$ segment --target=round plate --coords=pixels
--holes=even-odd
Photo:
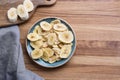
[[[61,66],[69,61],[73,55],[76,48],[76,37],[74,32],[71,26],[64,20],[60,18],[52,17],[48,17],[50,18],[45,18],[41,19],[34,24],[29,31],[28,34],[33,32],[33,31],[35,28],[35,26],[40,24],[40,22],[45,21],[49,22],[49,23],[54,20],[59,19],[61,22],[62,23],[66,25],[70,31],[72,31],[74,38],[73,42],[71,43],[73,43],[72,48],[72,50],[68,58],[64,59],[61,60],[51,64],[42,60],[43,59],[34,60],[31,58],[33,61],[39,65],[45,67],[49,68],[53,68]],[[27,38],[26,42],[26,46],[28,53],[29,56],[31,57],[31,55],[30,55],[33,50],[34,49],[30,46],[30,42]]]

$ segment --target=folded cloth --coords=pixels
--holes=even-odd
[[[21,45],[19,39],[20,39],[19,30],[18,26],[11,26],[13,27],[1,28],[0,29],[0,80],[44,80],[43,78],[30,71],[25,68],[23,56]]]

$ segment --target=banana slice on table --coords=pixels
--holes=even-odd
[[[34,31],[33,29],[33,33],[40,34],[38,35],[42,34],[42,30],[40,26],[38,25],[36,25]]]
[[[31,52],[31,57],[34,59],[38,59],[42,57],[43,56],[43,52],[42,49],[36,49]]]
[[[18,5],[17,9],[17,13],[19,17],[23,20],[27,20],[29,17],[29,15],[25,7],[21,4],[19,5]]]
[[[66,32],[61,32],[58,36],[59,40],[64,43],[71,43],[72,42],[74,37],[73,36],[72,32],[70,31],[64,31]]]
[[[31,0],[24,0],[23,4],[25,7],[27,11],[27,12],[31,12],[34,8],[34,6]]]
[[[41,28],[46,31],[48,31],[52,29],[52,27],[48,22],[44,21],[43,20],[40,24]]]
[[[48,34],[48,39],[47,37],[48,41],[48,45],[53,45],[57,39],[57,35],[55,33],[52,33]]]
[[[40,49],[38,48],[42,48],[43,44],[44,44],[42,40],[36,40],[38,41],[34,41],[30,42],[30,44],[33,48],[37,49],[36,48]]]
[[[53,27],[54,30],[59,31],[63,31],[67,30],[67,29],[66,25],[65,25],[61,23],[57,24],[56,23]]]
[[[54,51],[50,48],[42,48],[43,52],[43,55],[47,57],[50,57],[54,55]]]
[[[17,9],[15,8],[10,8],[7,13],[8,18],[10,22],[16,22],[18,17],[17,14]]]
[[[31,41],[36,41],[40,39],[42,39],[42,37],[35,33],[29,33],[27,36],[27,38]]]
[[[60,58],[68,58],[69,54],[70,56],[71,50],[71,45],[64,45],[61,49]]]

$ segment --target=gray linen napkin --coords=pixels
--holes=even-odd
[[[5,28],[0,28],[0,80],[45,80],[41,77],[40,77],[34,73],[26,69],[24,63],[22,50],[21,45],[19,39],[20,39],[19,30],[18,26],[13,26]]]

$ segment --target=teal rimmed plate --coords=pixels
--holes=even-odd
[[[72,31],[74,38],[73,42],[71,43],[73,43],[72,48],[72,50],[68,58],[64,59],[61,60],[51,64],[42,60],[42,59],[33,60],[32,57],[31,59],[36,63],[41,66],[49,68],[53,68],[61,66],[68,62],[70,60],[74,53],[76,48],[76,38],[75,33],[70,25],[71,24],[69,24],[64,20],[60,18],[54,17],[47,17],[49,18],[44,18],[37,21],[31,28],[28,33],[28,34],[32,32],[33,32],[33,31],[35,28],[35,26],[40,24],[40,22],[45,21],[49,22],[49,23],[54,20],[59,19],[62,23],[66,25],[69,30]],[[26,42],[26,46],[28,53],[28,54],[30,57],[32,56],[30,55],[33,49],[30,45],[30,42],[27,38]]]

